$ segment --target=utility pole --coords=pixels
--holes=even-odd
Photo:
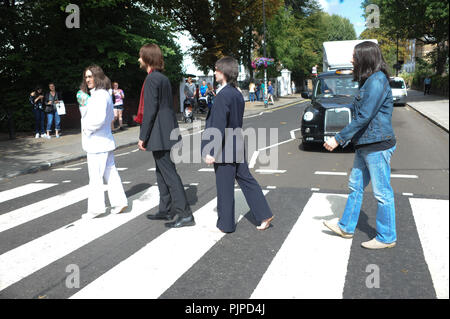
[[[266,57],[266,29],[265,10],[265,2],[264,0],[262,1],[263,17],[263,53],[265,59]],[[263,94],[264,100],[264,106],[267,107],[268,107],[267,95],[267,68],[264,64],[264,90]]]

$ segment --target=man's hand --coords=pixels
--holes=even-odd
[[[209,155],[206,155],[205,160],[206,164],[210,165],[214,163],[215,162],[215,158]]]
[[[146,148],[144,146],[144,141],[140,140],[139,140],[138,144],[138,148],[143,151],[146,151]]]
[[[328,140],[328,141],[323,144],[324,148],[331,152],[332,151],[339,145],[334,136]]]

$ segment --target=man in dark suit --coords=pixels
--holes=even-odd
[[[141,95],[141,100],[140,104],[143,104],[143,116],[138,145],[141,150],[152,151],[155,162],[157,180],[160,196],[159,212],[153,215],[147,215],[147,218],[154,220],[171,220],[178,214],[177,220],[164,224],[170,228],[176,228],[186,226],[193,226],[195,223],[190,206],[188,202],[182,181],[177,173],[175,165],[171,159],[170,154],[170,150],[177,142],[177,140],[171,140],[170,137],[172,131],[179,128],[172,104],[173,102],[171,85],[167,77],[160,72],[164,69],[164,62],[162,53],[159,47],[155,44],[148,44],[141,47],[139,61],[142,68],[149,73],[146,78]],[[178,135],[178,141],[182,138]]]
[[[236,87],[236,82],[238,74],[238,63],[233,57],[224,57],[216,62],[215,78],[221,86],[217,93],[214,104],[208,114],[206,121],[206,126],[202,136],[202,156],[208,165],[214,164],[214,168],[216,176],[218,221],[217,226],[221,231],[227,233],[235,231],[234,183],[235,179],[241,188],[253,215],[258,224],[257,229],[264,230],[270,226],[273,216],[260,186],[251,174],[245,159],[244,139],[242,133],[243,116],[245,104],[243,96]]]

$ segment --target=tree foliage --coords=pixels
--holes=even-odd
[[[173,83],[180,83],[182,55],[180,49],[175,43],[173,34],[174,26],[171,21],[155,13],[136,1],[124,0],[79,1],[80,15],[80,28],[66,28],[66,20],[70,13],[66,13],[65,9],[71,1],[63,0],[46,1],[42,0],[30,1],[4,1],[0,8],[0,33],[1,37],[0,50],[0,70],[1,74],[0,93],[1,105],[14,110],[17,127],[22,130],[31,128],[33,122],[27,95],[40,83],[46,91],[48,82],[54,81],[59,91],[63,91],[65,100],[72,100],[82,79],[82,72],[89,64],[99,64],[112,80],[118,81],[128,96],[138,95],[145,73],[139,70],[138,57],[139,48],[146,43],[157,43],[162,47],[166,62],[166,73]]]

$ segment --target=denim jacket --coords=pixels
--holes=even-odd
[[[353,103],[354,110],[352,123],[350,123],[335,136],[336,140],[340,145],[345,146],[351,141],[356,145],[368,144],[391,139],[395,137],[392,125],[393,100],[391,88],[388,79],[382,71],[378,71],[369,77],[359,91],[359,95],[355,96]]]

